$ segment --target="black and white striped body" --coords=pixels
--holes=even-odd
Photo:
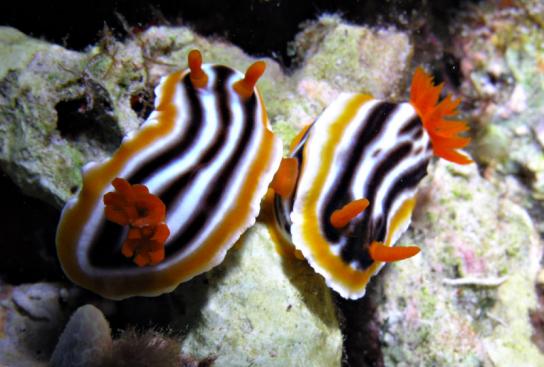
[[[343,94],[330,105],[314,123],[292,152],[299,163],[300,173],[294,194],[288,198],[275,197],[274,207],[278,227],[285,237],[291,237],[293,243],[316,270],[325,277],[328,284],[346,298],[357,298],[362,296],[369,277],[379,270],[380,264],[375,263],[369,255],[368,248],[372,242],[377,241],[392,247],[408,226],[417,186],[426,173],[432,150],[429,138],[414,108],[408,102],[399,104],[381,101],[359,94]],[[348,203],[361,198],[369,199],[369,206],[345,227],[338,229],[331,225],[331,214]]]
[[[142,127],[131,136],[127,136],[118,152],[106,162],[86,167],[84,173],[84,186],[81,193],[69,201],[64,210],[57,242],[63,267],[74,281],[110,298],[122,298],[134,295],[154,295],[170,291],[181,282],[207,270],[222,261],[226,252],[246,229],[254,223],[263,197],[281,158],[281,142],[270,132],[265,110],[257,92],[247,99],[241,98],[232,88],[233,83],[243,78],[243,74],[224,66],[214,65],[202,65],[208,77],[207,87],[194,88],[187,72],[170,75],[162,80],[156,91],[157,96],[156,109]],[[109,182],[116,177],[121,177],[133,184],[140,183],[146,185],[151,193],[159,197],[166,204],[166,223],[170,230],[170,236],[165,245],[165,260],[155,266],[137,267],[127,258],[122,255],[120,249],[126,234],[126,229],[105,219],[102,196],[113,189]],[[62,231],[72,232],[63,238]]]

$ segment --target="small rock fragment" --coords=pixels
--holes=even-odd
[[[108,322],[100,310],[92,305],[85,305],[80,307],[73,313],[60,338],[51,358],[50,365],[53,367],[101,367],[111,360],[112,354],[112,344],[111,331]]]

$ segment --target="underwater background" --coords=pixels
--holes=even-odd
[[[118,1],[87,4],[46,2],[37,4],[13,3],[0,5],[0,183],[2,203],[0,231],[0,366],[540,366],[544,366],[544,273],[542,269],[544,222],[544,5],[540,0],[422,1],[301,1],[247,0],[234,2],[222,1]],[[162,77],[187,66],[187,53],[199,48],[205,61],[244,70],[255,60],[265,60],[268,68],[258,84],[273,130],[287,145],[304,125],[314,120],[341,92],[361,92],[392,101],[406,101],[414,69],[421,65],[444,85],[444,92],[461,99],[460,116],[470,124],[471,144],[465,149],[476,164],[460,166],[434,158],[419,189],[411,226],[397,243],[420,246],[422,252],[410,260],[387,265],[369,284],[364,298],[347,301],[331,290],[306,262],[279,252],[266,227],[266,213],[261,214],[217,267],[182,284],[174,292],[155,297],[134,297],[119,301],[105,299],[70,282],[57,259],[55,236],[63,204],[82,187],[81,169],[87,162],[104,160],[114,153],[127,133],[137,130],[153,110],[154,88]]]

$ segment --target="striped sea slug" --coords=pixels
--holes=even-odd
[[[257,62],[250,66],[245,75],[226,66],[203,64],[200,53],[192,50],[188,58],[189,69],[165,76],[156,89],[155,109],[138,131],[126,137],[112,157],[101,163],[90,163],[83,168],[83,187],[64,207],[57,231],[57,252],[64,271],[72,281],[107,298],[120,299],[132,296],[153,296],[171,291],[180,283],[208,270],[222,261],[226,252],[247,228],[253,224],[260,208],[260,203],[281,161],[282,144],[271,132],[264,105],[255,85],[265,68],[264,62]]]
[[[370,277],[378,272],[384,263],[408,258],[420,252],[418,247],[392,247],[410,223],[418,185],[427,172],[427,167],[432,154],[460,164],[468,164],[472,161],[457,149],[465,147],[471,139],[457,136],[469,128],[464,121],[452,120],[459,102],[448,96],[438,104],[442,84],[434,87],[431,77],[418,67],[413,78],[409,102],[395,103],[375,99],[367,94],[343,93],[310,125],[301,131],[292,144],[290,156],[283,161],[273,183],[276,192],[273,202],[275,222],[271,232],[277,237],[291,242],[316,271],[324,277],[328,285],[345,298],[357,299],[363,296]]]

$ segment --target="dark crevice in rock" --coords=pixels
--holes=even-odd
[[[57,281],[65,279],[57,259],[55,245],[55,236],[57,223],[60,215],[59,211],[39,200],[23,195],[9,177],[0,171],[0,186],[3,198],[0,219],[2,226],[2,233],[0,237],[0,247],[2,251],[0,258],[1,279],[10,284],[16,285],[24,283],[43,281]]]
[[[341,314],[341,323],[342,333],[345,337],[342,364],[343,367],[357,366],[368,367],[383,367],[384,363],[383,354],[381,349],[380,332],[380,326],[376,314],[378,294],[380,280],[374,277],[367,286],[366,294],[362,299],[356,300],[346,300],[337,295],[336,302]]]
[[[145,90],[140,91],[136,92],[131,95],[130,100],[131,107],[136,113],[139,118],[143,120],[146,120],[154,109],[154,102],[155,96],[152,90],[149,91]]]
[[[114,116],[112,102],[104,88],[97,83],[85,81],[86,91],[86,95],[75,99],[58,102],[55,106],[57,113],[57,128],[63,137],[68,140],[74,141],[87,140],[98,145],[104,150],[108,152],[112,152],[116,150],[120,144],[124,135],[121,130]]]
[[[147,1],[139,0],[124,2],[117,0],[86,8],[82,17],[82,8],[76,4],[64,6],[62,13],[45,3],[35,4],[30,8],[23,3],[11,2],[0,14],[0,23],[11,25],[28,34],[45,37],[52,42],[62,44],[69,48],[83,50],[90,44],[97,42],[99,31],[107,24],[112,30],[115,37],[127,36],[116,12],[122,15],[135,33],[152,25],[168,24],[173,26],[183,24],[189,25],[205,36],[220,36],[239,46],[249,53],[257,55],[272,55],[288,66],[291,61],[287,45],[299,31],[301,22],[315,19],[323,13],[338,13],[348,20],[356,23],[380,26],[394,25],[400,29],[420,31],[414,28],[414,24],[430,28],[439,33],[445,33],[453,13],[467,3],[473,3],[478,1],[461,0],[431,1],[407,0],[373,1],[354,1],[342,2],[326,0],[315,0],[310,2],[273,0],[269,1],[243,0],[234,2],[210,0],[180,2],[169,0],[158,1],[151,4]]]
[[[536,284],[536,291],[538,304],[536,308],[530,312],[530,317],[531,323],[533,327],[533,334],[531,338],[533,342],[539,349],[544,354],[544,284]]]
[[[447,79],[449,85],[453,86],[457,89],[460,88],[462,80],[462,76],[460,68],[460,61],[457,57],[450,53],[444,53],[442,60],[444,67],[444,74]]]

